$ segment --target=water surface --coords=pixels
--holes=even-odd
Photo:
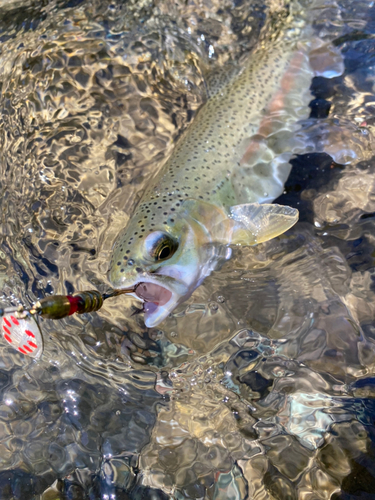
[[[157,329],[145,329],[141,315],[131,315],[137,304],[126,297],[108,301],[100,312],[59,321],[41,321],[46,350],[41,361],[33,362],[2,343],[0,361],[0,500],[111,499],[218,499],[295,500],[375,498],[375,307],[375,190],[375,167],[371,139],[375,122],[375,9],[372,1],[347,1],[328,5],[315,29],[320,36],[333,38],[345,57],[345,74],[331,80],[316,78],[312,83],[311,117],[319,121],[309,127],[316,142],[324,129],[320,152],[297,156],[283,195],[277,201],[300,209],[300,222],[284,236],[254,248],[237,248],[231,261],[208,278],[192,297]],[[0,266],[1,297],[3,304],[30,303],[48,294],[107,287],[106,274],[114,239],[126,222],[149,179],[171,151],[174,143],[205,99],[205,83],[208,72],[237,64],[258,43],[260,30],[268,18],[264,1],[140,1],[74,0],[64,1],[0,0],[0,127],[1,211]],[[359,157],[350,166],[334,163],[335,152],[344,150]]]

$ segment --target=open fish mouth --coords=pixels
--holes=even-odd
[[[173,279],[165,279],[167,276],[161,276],[163,283],[161,284],[155,279],[152,278],[148,279],[147,278],[134,285],[134,296],[143,301],[143,308],[145,325],[150,328],[156,326],[160,323],[170,314],[181,299],[186,293],[186,287]]]

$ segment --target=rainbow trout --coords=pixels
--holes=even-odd
[[[230,244],[255,245],[281,235],[298,221],[298,212],[295,208],[271,204],[282,192],[291,168],[289,161],[294,154],[304,152],[304,144],[294,138],[300,120],[309,117],[310,86],[313,75],[336,76],[344,70],[340,56],[329,44],[313,40],[306,19],[311,14],[303,12],[296,0],[289,6],[296,11],[291,15],[284,15],[282,23],[268,31],[242,68],[231,77],[216,78],[209,89],[210,97],[197,113],[192,123],[176,143],[173,153],[149,185],[128,223],[116,241],[108,277],[115,288],[136,287],[135,296],[144,302],[145,323],[147,327],[155,326],[165,319],[177,305],[184,301],[223,260],[230,257]],[[320,7],[324,0],[309,2],[310,7]]]

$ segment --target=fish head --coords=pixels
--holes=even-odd
[[[112,260],[109,272],[109,279],[113,287],[118,289],[137,287],[133,295],[144,302],[145,323],[147,327],[154,327],[166,318],[178,304],[186,300],[202,281],[207,274],[207,263],[210,259],[208,255],[210,247],[206,232],[196,220],[187,216],[186,212],[179,215],[174,213],[161,223],[149,223],[137,214],[131,219],[123,232],[119,235],[114,247]]]

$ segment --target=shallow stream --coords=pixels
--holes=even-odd
[[[375,122],[375,5],[370,0],[343,0],[329,3],[317,32],[334,36],[345,60],[345,74],[331,80],[316,77],[312,83],[311,117],[328,123],[330,155],[323,151],[294,158],[292,173],[278,202],[300,209],[300,222],[284,236],[257,247],[236,249],[233,259],[213,275],[157,329],[145,329],[141,315],[132,315],[138,303],[126,297],[108,300],[100,312],[53,322],[41,320],[45,353],[37,363],[2,343],[0,349],[0,500],[247,499],[262,500],[375,499],[375,158],[372,151]],[[112,245],[151,176],[173,149],[173,142],[194,117],[195,112],[205,99],[205,79],[209,71],[235,64],[256,45],[268,11],[261,0],[127,0],[0,0],[0,291],[3,304],[31,303],[45,295],[108,287],[106,278]],[[332,144],[358,158],[348,166],[334,163]]]

